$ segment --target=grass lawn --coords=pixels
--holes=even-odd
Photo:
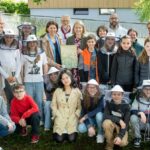
[[[19,136],[21,135],[13,134],[3,138],[0,138],[0,146],[5,150],[94,150],[104,150],[104,144],[97,144],[95,139],[89,138],[88,138],[86,134],[81,134],[79,135],[77,140],[76,143],[70,143],[66,142],[62,144],[58,144],[53,141],[52,138],[52,132],[44,132],[42,128],[41,129],[41,134],[39,143],[35,144],[30,144],[30,136],[24,137]],[[146,142],[148,143],[142,143],[142,144],[141,148],[138,148],[138,150],[149,150],[150,148],[150,142]],[[133,143],[130,142],[128,146],[122,149],[125,150],[135,150],[134,146],[133,148]],[[115,150],[117,149],[115,148],[114,148]]]

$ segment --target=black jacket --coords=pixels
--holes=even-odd
[[[115,123],[119,126],[121,125],[119,124],[120,120],[123,120],[125,122],[126,126],[126,128],[125,129],[121,129],[118,135],[120,138],[124,138],[122,137],[126,134],[125,133],[127,130],[130,118],[130,108],[129,104],[128,104],[124,102],[126,101],[122,100],[121,104],[115,104],[113,100],[109,101],[111,102],[107,101],[106,100],[106,105],[104,111],[104,120],[106,119],[110,119],[111,121]]]
[[[135,74],[136,76],[135,70],[136,62],[137,64],[136,56],[134,56],[128,51],[123,51],[120,53],[116,53],[113,59],[113,61],[111,69],[111,80],[113,84],[128,85],[135,85]]]

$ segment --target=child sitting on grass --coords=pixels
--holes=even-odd
[[[106,150],[113,150],[114,145],[117,145],[122,147],[127,145],[128,143],[128,135],[127,130],[130,118],[130,109],[129,104],[126,103],[123,98],[124,91],[123,90],[118,84],[111,89],[111,96],[112,100],[111,101],[107,101],[106,104],[104,111],[104,118],[103,127],[105,135],[106,141]]]
[[[12,99],[10,113],[11,119],[15,122],[16,126],[16,128],[17,132],[21,133],[22,136],[27,136],[27,125],[31,125],[32,129],[31,132],[32,136],[31,143],[37,143],[39,140],[39,130],[40,118],[39,109],[37,105],[33,99],[30,96],[26,95],[24,86],[22,84],[18,84],[14,86],[13,90],[14,98]]]

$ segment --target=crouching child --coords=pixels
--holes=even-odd
[[[102,126],[103,126],[105,138],[106,138],[106,150],[113,150],[114,145],[117,145],[122,147],[127,145],[128,143],[128,134],[127,130],[129,122],[130,116],[130,108],[128,103],[123,100],[123,96],[124,92],[122,88],[118,85],[115,85],[111,90],[111,101],[106,101],[106,105],[104,111],[104,121]]]
[[[132,104],[131,111],[131,116],[130,120],[134,134],[134,147],[140,147],[141,141],[142,136],[141,135],[143,129],[144,133],[144,139],[145,141],[150,140],[150,80],[143,80],[143,83],[141,89],[138,93],[136,98],[135,99]]]
[[[27,131],[27,125],[31,125],[31,143],[37,143],[39,140],[39,131],[40,117],[39,110],[37,105],[34,101],[30,96],[26,95],[24,87],[22,84],[17,84],[19,85],[14,86],[13,91],[14,97],[11,102],[11,106],[10,113],[11,119],[15,122],[16,126],[16,132],[18,132],[23,136],[27,136],[28,132]]]

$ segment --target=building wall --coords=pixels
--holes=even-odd
[[[109,17],[109,15],[100,15],[99,13],[99,9],[89,9],[89,15],[74,15],[73,13],[73,9],[31,9],[31,15],[46,16],[57,17],[61,17],[63,13],[63,15],[68,15],[72,18],[82,19],[86,19],[101,20],[105,20],[107,21]],[[116,13],[119,15],[120,21],[127,22],[139,22],[138,17],[135,13],[135,10],[133,9],[116,9]]]
[[[48,0],[44,1],[39,4],[34,3],[33,0],[28,0],[29,8],[131,8],[133,7],[135,2],[140,0]]]

